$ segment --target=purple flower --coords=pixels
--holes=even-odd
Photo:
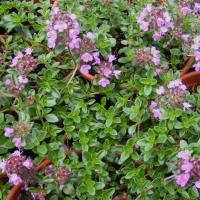
[[[154,118],[159,118],[160,120],[161,114],[161,113],[159,109],[153,109],[152,111]]]
[[[195,59],[196,61],[200,61],[200,51],[195,51],[197,52],[194,52]]]
[[[160,51],[156,49],[157,48],[153,46],[152,48],[151,46],[151,53],[153,57],[158,57],[158,56],[160,53]]]
[[[104,76],[106,77],[110,77],[112,74],[112,70],[109,68],[105,66],[101,69],[101,70]]]
[[[93,56],[89,53],[85,53],[81,56],[81,60],[87,63],[88,62],[92,61],[93,60]]]
[[[32,169],[33,168],[33,164],[31,159],[28,159],[23,162],[23,166],[24,166],[28,169]]]
[[[150,108],[151,109],[152,109],[158,106],[158,103],[155,101],[151,101]]]
[[[190,177],[189,173],[184,173],[186,174],[182,174],[175,176],[175,178],[177,185],[181,185],[179,186],[184,187],[186,186],[188,182]]]
[[[161,37],[161,35],[157,32],[156,31],[153,35],[153,37],[154,41],[158,41]]]
[[[200,62],[197,63],[192,66],[195,68],[195,71],[200,71]]]
[[[180,79],[175,80],[171,81],[170,81],[167,87],[170,89],[178,87],[182,85],[182,83]]]
[[[145,32],[147,32],[149,29],[149,23],[144,21],[141,21],[140,24],[140,29],[144,31]]]
[[[9,175],[9,182],[14,185],[17,185],[23,182],[21,178],[16,174],[13,174]]]
[[[109,80],[105,78],[101,78],[98,83],[100,86],[105,87],[110,84],[110,81]]]
[[[94,34],[92,32],[88,32],[86,35],[87,38],[91,40],[95,39],[94,38]]]
[[[80,69],[81,72],[84,73],[88,74],[90,69],[91,69],[91,66],[89,65],[82,65]]]
[[[200,181],[196,181],[198,182],[195,182],[195,187],[199,189],[200,189]]]
[[[18,57],[14,57],[11,62],[10,68],[11,67],[13,67],[17,65],[18,63],[19,58]]]
[[[66,29],[67,29],[68,26],[67,25],[64,21],[57,21],[55,25],[54,24],[54,29],[57,30],[59,31],[57,32],[62,32]]]
[[[187,14],[191,13],[191,9],[189,7],[185,6],[186,7],[182,7],[181,10],[183,14],[183,15],[187,15]]]
[[[79,38],[74,38],[76,39],[71,39],[73,40],[69,43],[69,47],[72,49],[76,49],[74,48],[78,49],[80,47],[81,39]]]
[[[19,83],[25,84],[28,83],[28,79],[26,77],[20,76],[18,78]]]
[[[16,147],[23,147],[27,144],[26,143],[21,141],[21,138],[18,138],[16,137],[12,139],[12,141]]]
[[[23,58],[23,53],[20,51],[19,50],[16,54],[16,58],[20,59]]]
[[[14,129],[12,128],[7,127],[5,128],[4,129],[4,135],[5,137],[9,137],[14,133]]]
[[[108,57],[108,62],[111,63],[115,60],[116,60],[116,57],[114,55],[110,54]]]
[[[80,30],[79,28],[74,28],[76,29],[70,29],[69,31],[69,35],[71,39],[73,39],[77,38],[78,34],[79,36]]]
[[[153,59],[152,57],[152,61],[155,65],[159,65],[160,63],[160,58],[158,58],[154,57]]]
[[[190,35],[188,34],[183,34],[181,37],[181,39],[185,42],[189,42],[189,39]]]
[[[165,90],[163,86],[160,86],[157,90],[156,88],[156,93],[160,96],[164,94],[165,92]]]
[[[119,70],[114,70],[113,73],[116,79],[119,79],[120,74],[121,76],[121,71]]]
[[[47,35],[48,47],[51,48],[55,48],[57,36],[57,32],[54,30],[52,30],[48,32]]]
[[[93,65],[98,64],[100,64],[101,60],[100,62],[99,53],[100,52],[95,52],[94,51],[93,56],[95,63],[94,61]]]
[[[184,102],[183,105],[183,110],[185,111],[192,107],[192,105],[186,102]]]
[[[189,158],[189,151],[187,150],[185,150],[180,152],[175,156],[184,160],[188,160]]]
[[[181,166],[181,170],[185,171],[185,173],[186,173],[190,172],[193,168],[193,166],[188,160],[184,160],[184,161]]]
[[[158,18],[157,21],[157,23],[158,27],[162,27],[165,23],[163,19],[162,18]]]
[[[31,48],[27,48],[26,47],[25,52],[27,55],[31,55],[33,51],[33,49]]]
[[[6,79],[4,82],[5,87],[6,86],[10,86],[11,84],[11,80],[10,79]]]
[[[12,156],[21,156],[21,152],[17,150],[15,150],[12,154]]]

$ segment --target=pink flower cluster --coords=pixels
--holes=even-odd
[[[26,171],[30,171],[33,172],[33,165],[32,160],[28,159],[24,156],[22,156],[20,151],[15,151],[8,159],[4,160],[0,163],[0,168],[4,174],[5,173],[6,173],[9,179],[9,182],[14,185],[17,185],[23,182],[27,183],[26,182],[26,178],[24,173],[22,172]]]
[[[194,39],[194,44],[192,46],[193,51],[194,49],[194,54],[195,60],[197,63],[192,66],[195,68],[195,71],[200,71],[200,36],[196,36]]]
[[[178,79],[176,80],[170,81],[166,88],[162,86],[160,86],[156,91],[157,95],[157,101],[152,101],[150,107],[151,110],[154,117],[159,119],[161,116],[161,112],[159,107],[166,106],[170,106],[174,108],[175,109],[179,107],[183,108],[184,112],[185,111],[192,107],[192,105],[186,102],[185,103],[186,89],[187,89],[185,85],[182,83],[180,79]]]
[[[90,70],[94,67],[99,66],[97,71],[98,73],[99,80],[98,84],[103,87],[105,87],[110,84],[110,80],[111,76],[113,76],[118,79],[121,73],[121,71],[115,69],[112,63],[116,58],[112,55],[108,55],[108,61],[101,61],[100,57],[100,53],[97,51],[95,46],[93,42],[94,38],[93,33],[89,32],[86,34],[84,38],[80,38],[80,30],[79,25],[74,14],[69,14],[62,11],[57,7],[52,9],[53,10],[51,19],[47,21],[47,26],[46,28],[47,32],[48,48],[55,48],[56,44],[59,44],[65,46],[67,50],[71,51],[73,57],[78,56],[80,57],[80,72],[88,74]]]
[[[24,147],[26,144],[25,140],[24,142],[24,137],[29,134],[30,130],[30,125],[25,122],[18,122],[12,127],[8,127],[4,128],[4,136],[9,138],[12,137],[12,141],[16,147],[21,148],[19,147]]]
[[[24,75],[32,71],[37,68],[37,61],[32,55],[33,48],[32,50],[32,48],[29,48],[25,49],[24,55],[22,52],[18,51],[14,58],[12,60],[10,67],[15,68],[18,72],[19,74]]]
[[[67,181],[68,180],[70,176],[70,172],[64,167],[59,167],[55,172],[55,178],[59,185],[64,186]]]
[[[152,46],[154,47],[148,48],[139,48],[136,52],[134,57],[136,64],[137,64],[142,67],[146,66],[145,65],[145,64],[149,64],[153,65],[154,69],[154,76],[158,76],[160,73],[164,73],[165,71],[166,70],[162,67],[158,65],[160,65],[160,51],[156,49],[156,47]]]
[[[192,14],[199,14],[200,12],[200,3],[198,2],[193,1],[195,0],[179,0],[179,4],[178,2],[179,7],[181,10],[182,14],[186,16],[187,15],[191,13]]]
[[[56,178],[55,179],[59,185],[64,186],[68,179],[69,179],[70,175],[70,173],[68,169],[67,169],[63,166],[60,167],[56,169],[53,168],[53,165],[49,165],[45,167],[45,174],[49,176],[50,177]]]
[[[47,35],[48,47],[51,48],[55,48],[56,44],[63,45],[67,48],[70,47],[71,49],[78,48],[79,48],[81,39],[78,37],[80,32],[80,30],[78,22],[76,20],[76,15],[72,14],[69,14],[62,11],[57,7],[54,7],[51,14],[51,19],[46,21],[47,26],[46,27]]]
[[[189,154],[189,151],[185,150],[178,153],[177,156],[179,159],[177,163],[178,171],[177,175],[175,177],[176,184],[182,187],[186,187],[191,181],[194,185],[193,188],[196,189],[200,189],[200,159],[198,158],[191,158]]]
[[[4,84],[8,91],[12,94],[16,96],[24,89],[26,84],[28,83],[28,79],[24,76],[20,75],[17,79],[17,80],[18,81],[14,82],[10,79],[7,78],[4,82]]]
[[[99,52],[95,52],[93,53],[84,53],[81,57],[82,64],[81,65],[80,71],[88,74],[92,66],[94,66],[98,65],[98,71],[97,69],[99,79],[98,84],[103,87],[105,87],[109,85],[110,84],[110,80],[109,80],[113,75],[117,80],[122,72],[119,70],[115,70],[115,69],[112,63],[116,58],[114,55],[110,54],[107,61],[101,61],[99,57]],[[90,63],[90,64],[87,63],[91,62]]]
[[[20,75],[17,78],[17,80],[13,81],[10,79],[9,78],[5,79],[4,84],[8,91],[15,96],[16,96],[24,89],[26,84],[28,83],[27,74],[37,68],[37,61],[32,55],[33,48],[28,48],[26,49],[25,49],[24,53],[18,51],[14,58],[12,59],[10,67],[15,69]]]
[[[140,27],[140,29],[144,31],[145,32],[149,31],[151,29],[154,31],[153,38],[156,42],[158,40],[168,32],[172,30],[174,28],[174,24],[171,17],[170,17],[169,13],[162,8],[152,8],[152,6],[151,4],[147,4],[147,6],[142,10],[140,14],[137,18],[137,21]]]

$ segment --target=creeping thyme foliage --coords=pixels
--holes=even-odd
[[[21,187],[18,199],[49,200],[127,200],[200,199],[200,153],[199,149],[200,117],[200,74],[200,0],[142,0],[138,1],[124,0],[75,0],[39,1],[1,0],[0,5],[0,157],[0,199],[6,199],[9,191]]]

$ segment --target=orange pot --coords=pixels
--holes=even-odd
[[[196,71],[194,72],[184,74],[186,75],[181,76],[182,83],[183,82],[186,86],[187,88],[193,90],[198,86],[200,85],[200,72],[196,72]]]
[[[192,66],[194,61],[194,57],[192,57],[194,56],[190,57],[183,68],[180,72],[182,82],[186,85],[187,88],[191,90],[195,90],[196,87],[200,85],[200,72],[197,72],[195,71],[187,73]]]
[[[80,75],[86,80],[90,81],[94,80],[95,76],[88,73],[84,73],[79,70]]]
[[[194,56],[190,57],[184,66],[182,70],[180,70],[180,75],[182,76],[186,74],[192,66],[192,65],[194,61],[194,57],[192,57]]]

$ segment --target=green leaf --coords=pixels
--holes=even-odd
[[[149,96],[151,94],[152,90],[152,86],[146,86],[145,84],[144,90],[144,94],[147,96]]]
[[[74,186],[70,183],[69,183],[63,188],[63,192],[68,195],[73,195],[75,192]]]
[[[54,114],[49,114],[45,116],[46,120],[51,123],[55,123],[59,121],[58,117]]]
[[[47,149],[46,145],[41,145],[37,146],[37,152],[41,154],[46,154],[47,153]]]

